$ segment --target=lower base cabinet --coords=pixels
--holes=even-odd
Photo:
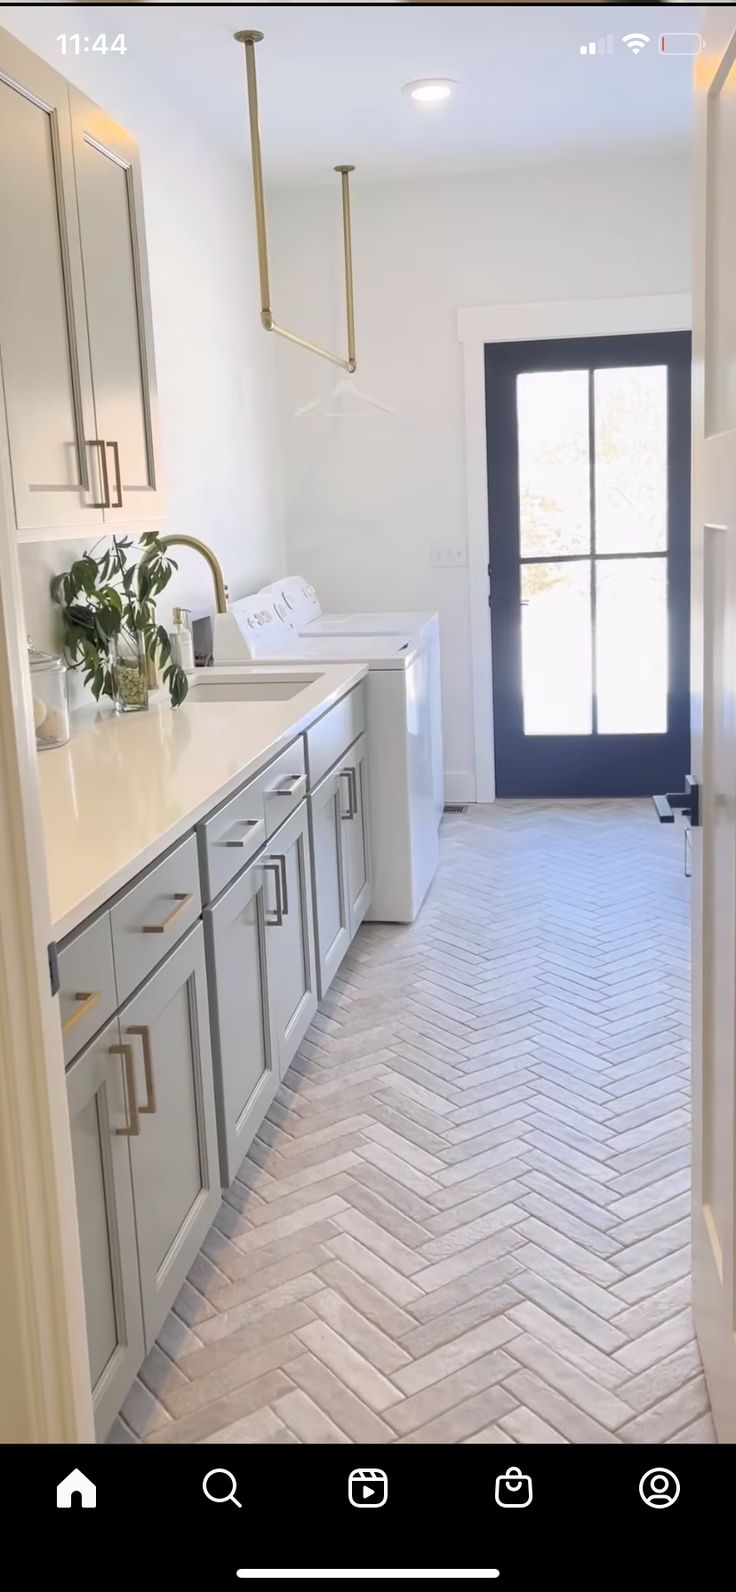
[[[273,1040],[278,1058],[279,1075],[282,1080],[316,1012],[318,1000],[314,948],[312,889],[307,805],[305,801],[271,838],[263,865],[271,875],[273,888],[272,908],[267,915],[267,969]]]
[[[129,1137],[146,1350],[150,1348],[219,1208],[221,1198],[203,930],[199,923],[119,1013],[122,1045],[132,1049],[140,1132]]]
[[[268,850],[242,872],[204,916],[207,953],[222,1183],[225,1188],[231,1183],[316,1010],[317,1002],[311,911],[311,882],[306,804],[302,804],[273,836]]]
[[[97,1436],[104,1437],[191,1266],[220,1204],[220,1187],[202,925],[198,924],[125,1006],[110,1026],[78,1057],[67,1074],[91,1372]]]
[[[372,895],[368,817],[368,773],[365,738],[362,734],[346,754],[341,764],[323,778],[310,795],[317,960],[320,998],[325,995],[369,906]]]
[[[99,1440],[105,1436],[139,1368],[145,1352],[132,1181],[129,1149],[130,1115],[118,1022],[116,1018],[80,1055],[67,1074],[67,1084],[87,1326],[87,1333],[96,1434]]]
[[[266,960],[266,892],[271,880],[259,862],[253,862],[204,914],[222,1186],[231,1184],[279,1084],[278,1060],[273,1047]]]

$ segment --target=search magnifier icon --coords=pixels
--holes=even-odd
[[[202,1489],[205,1495],[209,1500],[217,1503],[224,1502],[232,1502],[239,1508],[243,1507],[236,1496],[237,1482],[235,1477],[229,1470],[217,1468],[208,1472],[205,1476],[202,1483]],[[211,1486],[212,1478],[224,1477],[229,1484],[228,1490],[223,1492],[219,1490],[219,1483],[217,1484],[218,1490],[212,1490]]]

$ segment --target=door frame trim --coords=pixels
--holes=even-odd
[[[483,803],[495,801],[495,784],[490,610],[485,371],[485,348],[488,343],[565,338],[590,337],[691,330],[692,320],[690,293],[621,298],[498,304],[457,310],[458,339],[463,351],[464,379],[466,506],[474,759],[474,802]]]

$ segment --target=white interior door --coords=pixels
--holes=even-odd
[[[707,49],[695,65],[697,133],[693,366],[694,370],[693,585],[693,770],[702,788],[702,828],[693,831],[693,948],[694,1190],[693,1197],[694,1297],[696,1323],[719,1441],[736,1441],[736,540],[736,69],[736,6],[707,7]]]

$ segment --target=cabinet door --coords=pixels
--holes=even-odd
[[[317,1003],[312,904],[312,888],[308,838],[307,803],[303,804],[274,835],[261,865],[269,876],[267,895],[266,936],[267,970],[274,1042],[279,1064],[279,1074],[282,1079],[316,1011]]]
[[[4,31],[0,31],[0,361],[16,526],[22,540],[40,539],[55,531],[82,536],[102,524],[101,460],[96,440],[66,81]],[[0,432],[4,429],[0,396]]]
[[[203,930],[199,923],[119,1014],[122,1043],[133,1048],[140,1132],[130,1143],[146,1348],[151,1344],[192,1263],[219,1206],[220,1192]]]
[[[347,856],[345,834],[349,812],[350,776],[346,770],[327,776],[310,796],[317,971],[320,998],[324,996],[349,946],[351,937],[346,860]]]
[[[155,371],[139,160],[136,140],[76,89],[69,91],[94,395],[98,432],[104,446],[108,473],[109,503],[105,516],[112,531],[121,524],[147,521],[163,514],[157,474]]]
[[[344,823],[348,898],[351,940],[362,921],[372,898],[372,882],[370,846],[368,767],[365,736],[360,736],[348,753],[340,772],[348,788],[349,804]]]
[[[204,913],[221,1171],[223,1186],[230,1185],[269,1106],[279,1082],[277,1059],[273,1053],[266,976],[264,895],[268,876],[256,862],[248,866],[214,906]]]
[[[97,1439],[105,1436],[145,1355],[128,1134],[137,1127],[134,1104],[126,1095],[124,1058],[120,1053],[119,1025],[115,1019],[79,1057],[66,1074],[82,1261],[91,1380]]]

